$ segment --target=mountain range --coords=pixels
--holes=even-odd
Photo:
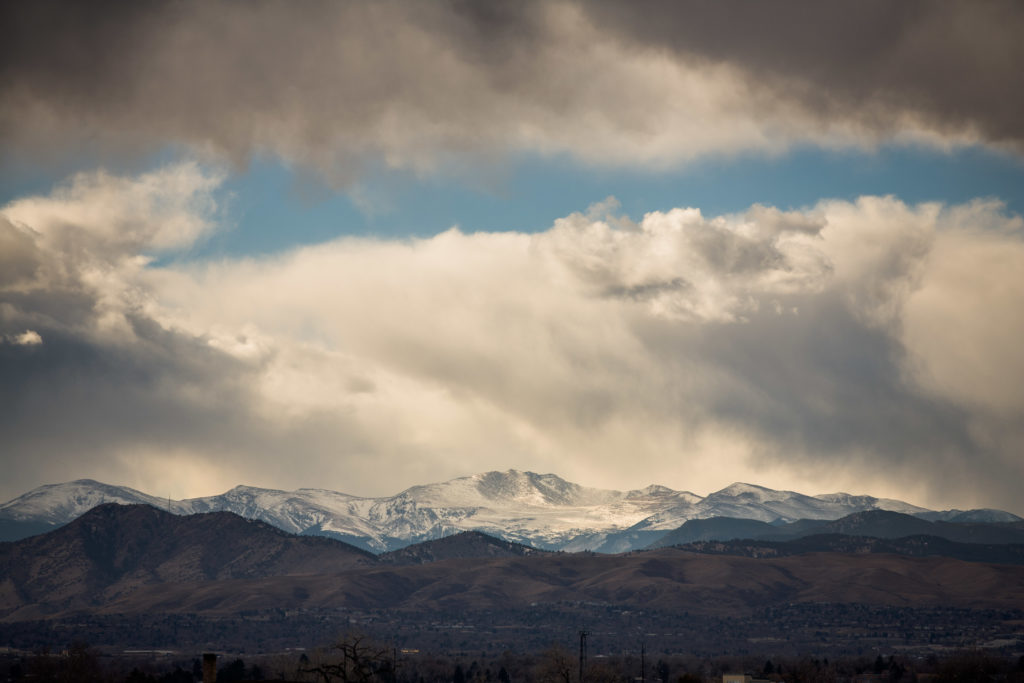
[[[755,558],[773,558],[806,555],[810,553],[836,553],[860,555],[869,554],[883,554],[933,558],[941,557],[965,561],[998,564],[1024,565],[1024,544],[1004,544],[962,543],[935,536],[918,535],[895,538],[884,538],[838,534],[816,534],[786,541],[775,541],[744,539],[697,541],[671,547],[684,551],[704,554],[727,555]]]
[[[534,603],[594,603],[727,614],[778,604],[813,602],[1024,608],[1024,568],[1018,563],[988,564],[938,556],[912,557],[893,553],[891,544],[872,551],[865,539],[812,537],[806,548],[761,542],[762,552],[752,551],[750,542],[714,547],[675,547],[615,555],[543,552],[471,531],[377,556],[335,539],[288,534],[265,523],[224,512],[179,516],[145,505],[102,504],[61,528],[16,542],[0,543],[0,623],[83,615],[182,614],[229,615],[265,610],[342,609],[484,610],[517,608]],[[1023,547],[1013,546],[1018,561]]]
[[[836,535],[891,539],[919,536],[939,538],[957,543],[978,544],[1024,544],[1024,521],[988,522],[966,522],[929,521],[916,516],[883,510],[869,510],[850,514],[836,520],[801,519],[795,522],[772,525],[758,520],[717,517],[687,521],[678,528],[660,537],[649,547],[664,547],[712,540],[727,541],[739,539],[773,541],[787,541],[821,535]]]
[[[326,538],[294,536],[263,522],[223,512],[184,516],[172,515],[148,505],[122,505],[109,503],[99,505],[72,522],[50,532],[11,543],[0,544],[0,611],[29,605],[39,613],[87,608],[98,604],[115,603],[147,586],[216,582],[259,577],[327,573],[378,562],[373,554]]]
[[[897,500],[842,493],[811,495],[737,483],[703,497],[657,485],[626,491],[587,488],[553,475],[511,470],[503,472],[489,472],[411,488],[389,497],[370,498],[322,489],[278,490],[239,486],[217,496],[177,500],[156,497],[127,487],[110,485],[87,479],[38,487],[0,506],[0,540],[15,540],[62,526],[100,503],[145,504],[180,515],[226,511],[296,534],[328,536],[375,553],[392,551],[421,541],[445,537],[465,531],[476,531],[543,550],[621,552],[647,547],[688,522],[722,517],[760,522],[758,529],[779,529],[780,537],[763,534],[758,538],[785,538],[790,525],[835,520],[857,512],[880,510],[910,515],[924,524],[941,521],[1013,524],[1022,518],[1000,510],[934,511]]]

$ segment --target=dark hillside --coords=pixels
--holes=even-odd
[[[757,520],[725,517],[714,517],[710,518],[689,520],[679,527],[651,544],[649,548],[658,548],[679,545],[699,541],[744,539],[752,539],[770,537],[779,533],[779,529],[769,523]]]
[[[377,563],[372,554],[327,538],[294,536],[260,521],[248,520],[226,511],[179,517],[146,505],[102,504],[70,523],[51,532],[14,542],[0,544],[0,613],[6,613],[28,603],[58,610],[101,603],[130,594],[146,585],[302,574],[328,574],[352,567]]]
[[[836,534],[818,534],[788,541],[777,541],[746,539],[735,539],[727,541],[700,541],[672,546],[678,549],[705,554],[728,555],[756,558],[786,557],[811,553],[879,554],[889,554],[919,557],[942,557],[971,562],[1024,565],[1024,544],[996,544],[960,543],[939,537],[923,535],[892,539]]]
[[[419,543],[380,555],[379,559],[383,562],[391,564],[421,564],[451,559],[492,558],[497,557],[520,557],[550,552],[536,549],[530,546],[500,539],[478,531],[468,531],[438,539]]]
[[[609,609],[655,609],[734,617],[769,607],[808,603],[891,605],[903,607],[1024,608],[1024,566],[963,561],[935,555],[933,551],[951,548],[929,539],[905,540],[906,554],[887,552],[899,547],[871,539],[820,536],[786,544],[748,543],[750,547],[775,549],[768,557],[735,556],[756,553],[697,552],[671,548],[614,555],[540,552],[473,532],[419,545],[384,560],[331,539],[290,535],[268,525],[223,512],[178,517],[148,506],[111,505],[97,507],[76,521],[44,535],[0,546],[0,620],[10,622],[59,616],[188,614],[214,616],[352,609],[442,611],[459,614],[483,610],[503,611],[555,605],[586,605]]]
[[[962,522],[930,521],[906,514],[882,510],[870,510],[851,514],[837,520],[820,520],[802,519],[790,523],[774,525],[755,520],[718,517],[688,521],[651,544],[649,548],[665,547],[703,541],[728,541],[742,539],[773,541],[786,541],[814,535],[833,534],[884,539],[897,539],[912,536],[930,536],[958,543],[993,544],[1024,544],[1024,522]]]

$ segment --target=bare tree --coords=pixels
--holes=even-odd
[[[537,679],[542,683],[574,683],[575,662],[569,651],[561,645],[554,644],[542,654],[537,666],[536,673]]]
[[[303,673],[313,673],[325,683],[371,683],[383,681],[392,681],[394,677],[393,663],[389,657],[389,649],[370,641],[367,637],[360,634],[349,634],[341,639],[332,647],[333,657],[313,667],[302,669]]]

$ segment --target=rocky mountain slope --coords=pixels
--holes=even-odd
[[[382,554],[378,557],[381,562],[392,564],[423,564],[445,560],[490,558],[499,557],[525,557],[550,552],[533,548],[529,546],[504,540],[476,531],[466,531],[455,535],[433,540],[425,541]]]
[[[881,554],[901,555],[917,557],[941,557],[973,562],[1000,564],[1024,565],[1024,544],[1003,544],[961,543],[934,536],[921,535],[896,538],[883,538],[834,534],[818,534],[787,541],[750,540],[708,541],[697,541],[673,547],[682,551],[721,555],[732,555],[755,558],[785,557],[810,553]]]
[[[303,574],[332,574],[348,568],[377,563],[375,555],[332,539],[294,536],[258,520],[249,520],[227,512],[179,516],[142,504],[124,505],[109,503],[99,505],[70,523],[48,533],[12,543],[0,543],[0,614],[15,615],[27,607],[36,615],[98,606],[122,599],[149,586]]]
[[[889,554],[817,552],[763,559],[698,553],[672,548],[616,555],[533,552],[515,548],[475,535],[427,544],[419,556],[409,548],[410,564],[396,564],[330,539],[298,537],[227,512],[178,517],[146,506],[102,505],[61,529],[18,542],[0,544],[0,619],[7,622],[83,614],[235,614],[263,610],[303,610],[323,608],[449,610],[511,609],[533,604],[584,603],[683,610],[699,614],[739,614],[768,606],[810,602],[954,606],[1009,609],[1024,609],[1024,566],[988,564],[937,557],[908,557]],[[499,556],[479,556],[481,544],[502,550]],[[452,557],[445,557],[444,546],[462,548]]]
[[[960,521],[956,522],[930,521],[915,516],[883,510],[870,510],[850,514],[836,520],[820,520],[804,519],[788,523],[774,525],[755,520],[723,517],[689,520],[678,528],[662,536],[648,546],[654,548],[705,541],[728,541],[745,539],[775,541],[784,541],[816,535],[830,534],[891,539],[913,536],[927,536],[959,543],[998,544],[1024,544],[1024,521],[986,522]]]
[[[587,603],[636,608],[672,609],[695,614],[741,615],[756,609],[800,603],[823,603],[1011,609],[1024,609],[1024,566],[964,562],[947,558],[919,558],[894,555],[825,553],[761,559],[722,555],[703,555],[669,548],[640,554],[617,555],[552,553],[530,558],[505,558],[439,561],[425,564],[357,569],[333,576],[320,575],[275,577],[150,586],[98,610],[110,614],[186,613],[229,614],[251,609],[314,609],[333,608],[439,610],[452,612],[519,608],[530,604]]]
[[[778,491],[748,484],[735,484],[704,497],[655,485],[639,490],[619,491],[583,487],[553,475],[511,470],[504,472],[489,472],[439,483],[416,486],[389,497],[369,498],[321,489],[277,490],[240,486],[216,496],[175,501],[153,497],[133,489],[84,480],[40,487],[0,506],[0,539],[12,540],[69,522],[100,502],[147,503],[180,514],[226,510],[248,518],[259,519],[288,532],[332,537],[377,553],[474,529],[511,541],[549,550],[623,552],[643,547],[689,520],[716,517],[739,517],[777,524],[804,519],[834,520],[854,512],[879,509],[917,515],[937,513],[899,501],[841,493],[812,496],[790,491]],[[1015,518],[1008,513],[980,511],[974,514],[995,514]]]

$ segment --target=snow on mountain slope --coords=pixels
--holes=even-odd
[[[584,487],[554,475],[510,470],[506,472],[490,472],[438,483],[412,487],[388,498],[364,498],[321,489],[277,490],[238,486],[220,495],[170,502],[127,489],[88,481],[42,487],[3,506],[21,512],[23,519],[46,518],[56,524],[69,521],[101,502],[144,502],[182,514],[225,510],[262,520],[293,533],[317,533],[362,540],[364,546],[380,551],[419,541],[468,530],[479,530],[544,548],[559,548],[579,537],[593,536],[598,545],[606,532],[625,529],[659,512],[688,509],[701,497],[659,486],[625,492]],[[680,517],[676,512],[669,519]]]
[[[854,495],[840,492],[829,494],[820,494],[813,497],[817,499],[833,505],[838,509],[849,510],[850,513],[863,510],[877,509],[914,515],[928,511],[927,509],[897,500],[885,498],[876,498],[864,495]]]
[[[127,487],[109,485],[89,479],[82,479],[66,483],[45,485],[39,487],[0,506],[0,516],[10,520],[39,522],[55,525],[60,525],[72,520],[99,505],[105,503],[133,504],[140,503],[166,508],[167,501]]]
[[[840,493],[811,496],[791,491],[780,491],[743,483],[734,483],[728,487],[710,494],[696,506],[698,513],[691,518],[728,517],[753,519],[769,522],[791,522],[800,519],[837,519],[851,513],[865,510],[882,509],[912,514],[925,509],[899,501]]]
[[[984,508],[965,511],[955,509],[940,511],[925,511],[914,513],[917,517],[931,521],[942,521],[960,523],[1007,523],[1024,521],[1021,517],[1005,511]]]
[[[373,536],[377,526],[366,520],[366,512],[373,504],[374,500],[321,489],[301,489],[294,491],[286,491],[243,486],[238,486],[220,495],[186,500],[173,507],[174,511],[183,514],[214,511],[230,511],[245,517],[260,519],[292,533],[302,533],[312,528],[330,530],[342,535],[363,536]]]
[[[412,487],[395,496],[428,506],[489,507],[587,507],[614,502],[626,496],[623,492],[584,487],[564,480],[553,474],[540,474],[511,470],[504,472],[490,472],[459,478],[446,482]]]
[[[560,548],[570,541],[595,530],[613,530],[628,527],[677,500],[700,500],[694,494],[653,486],[643,490],[624,492],[583,487],[551,474],[539,474],[510,470],[506,472],[489,472],[440,483],[413,487],[374,506],[371,513],[386,536],[418,539],[436,537],[449,530],[479,530],[543,548]]]
[[[942,515],[900,501],[839,493],[811,496],[738,482],[704,497],[655,485],[625,492],[580,486],[554,475],[511,470],[504,472],[489,472],[432,484],[414,486],[391,497],[365,498],[328,490],[307,488],[288,491],[239,486],[219,495],[171,502],[127,488],[86,480],[40,487],[0,506],[0,520],[60,525],[105,502],[146,503],[182,514],[224,510],[264,521],[292,533],[329,534],[377,551],[396,549],[411,543],[474,530],[545,549],[623,551],[646,546],[654,537],[681,526],[687,520],[714,517],[732,517],[772,522],[805,519],[837,519],[854,512],[878,509],[922,515]],[[973,511],[978,518],[1009,519],[1016,516],[998,511]]]

